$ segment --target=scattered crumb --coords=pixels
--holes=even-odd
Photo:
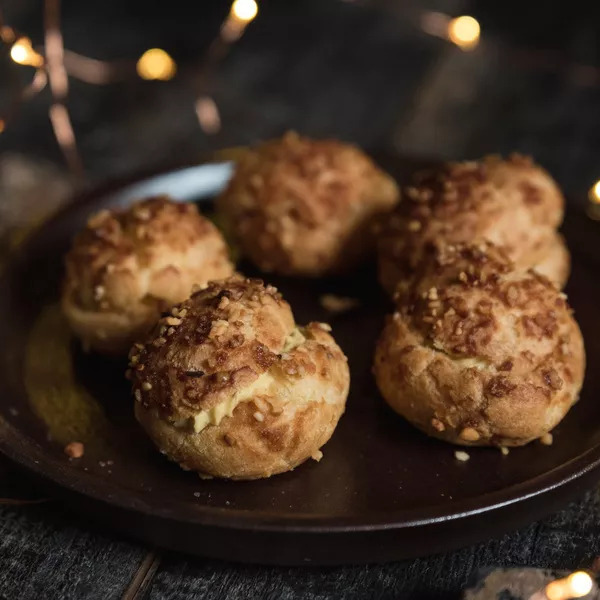
[[[431,423],[432,427],[437,430],[437,431],[442,432],[445,430],[445,426],[443,422],[436,418],[432,418]]]
[[[509,454],[509,448],[505,447],[506,446],[501,446],[500,448],[500,452],[505,456]]]
[[[17,409],[13,407],[10,407],[8,410],[10,415],[15,417],[18,416],[19,413]]]
[[[544,445],[548,446],[552,445],[553,441],[553,436],[551,433],[547,433],[545,434],[539,438],[540,443]]]
[[[349,311],[357,308],[360,304],[359,300],[354,298],[339,296],[332,294],[323,294],[319,300],[322,307],[329,312],[337,314]]]
[[[456,459],[462,462],[466,462],[470,459],[470,455],[467,452],[463,451],[456,451],[455,450],[454,455]]]
[[[316,461],[318,462],[322,459],[323,455],[322,451],[318,450],[312,454],[311,458]]]
[[[112,460],[107,460],[106,463],[107,465],[112,466],[114,463],[114,461]]]
[[[198,473],[199,478],[203,480],[210,480],[214,478],[213,476],[208,474],[202,473]]]
[[[102,461],[99,461],[98,463],[101,468],[104,468],[106,466],[106,462]]]
[[[84,454],[84,447],[83,443],[79,442],[70,442],[64,449],[65,454],[71,458],[81,458]]]
[[[226,505],[230,505],[230,501],[226,500],[225,503]]]
[[[200,495],[200,492],[194,492],[193,494],[196,498],[200,497],[201,493]]]

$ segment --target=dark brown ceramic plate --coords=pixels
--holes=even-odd
[[[91,212],[148,194],[167,192],[180,199],[208,202],[229,177],[230,166],[223,162],[181,169],[101,189],[82,197],[40,229],[11,258],[0,278],[0,451],[50,484],[56,493],[84,513],[109,526],[159,545],[212,557],[263,563],[294,564],[325,564],[390,560],[436,552],[479,540],[541,517],[596,480],[600,461],[600,383],[598,369],[589,368],[582,398],[555,432],[555,444],[548,448],[535,443],[504,456],[495,449],[473,449],[468,463],[457,462],[453,447],[423,436],[385,406],[377,391],[370,372],[373,346],[389,306],[376,285],[372,268],[345,280],[299,281],[269,277],[291,303],[299,323],[320,319],[331,323],[336,338],[349,357],[353,380],[347,409],[319,464],[312,461],[287,474],[255,482],[203,481],[171,464],[158,454],[132,419],[132,405],[122,363],[82,353],[69,334],[57,306],[63,252]],[[573,273],[567,290],[584,333],[590,366],[600,362],[600,282],[596,276],[600,254],[596,239],[596,225],[574,211],[568,216],[564,230],[573,254]],[[358,309],[332,317],[319,304],[320,295],[331,292],[359,299]],[[68,461],[62,448],[72,440],[84,441],[86,451],[83,459]],[[385,165],[400,177],[416,165],[396,158]]]

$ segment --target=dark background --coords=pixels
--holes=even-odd
[[[178,61],[179,75],[170,82],[145,82],[135,76],[116,84],[98,87],[72,80],[69,104],[86,171],[94,180],[169,160],[189,160],[209,149],[247,143],[294,128],[311,135],[334,135],[372,148],[391,147],[406,153],[460,158],[494,152],[517,150],[533,154],[571,191],[583,191],[600,176],[595,152],[599,146],[598,77],[600,8],[595,2],[499,2],[355,0],[263,0],[259,15],[203,88],[215,98],[224,126],[219,134],[209,137],[200,130],[192,107],[203,55],[229,9],[229,2],[215,1],[67,0],[63,4],[65,47],[98,59],[136,59],[150,46],[165,48]],[[0,138],[0,150],[20,151],[61,161],[46,114],[49,91],[26,105]],[[482,23],[483,39],[475,52],[464,53],[444,40],[422,33],[420,25],[424,11],[439,10],[450,15],[473,14]],[[39,0],[2,0],[6,21],[31,37],[34,43],[42,43],[42,12]],[[12,66],[10,71],[26,79],[31,69]],[[6,82],[8,60],[2,60],[2,82]]]
[[[148,47],[164,47],[178,62],[178,75],[169,82],[145,82],[136,77],[101,87],[72,80],[69,104],[88,184],[154,165],[199,159],[206,151],[245,144],[280,134],[290,128],[315,136],[333,135],[371,149],[390,149],[404,154],[451,158],[476,157],[489,152],[525,151],[544,164],[567,190],[570,202],[584,204],[588,188],[600,177],[600,5],[586,2],[517,2],[409,1],[259,0],[260,13],[209,80],[198,80],[203,57],[231,4],[214,1],[68,0],[62,5],[65,47],[92,57],[110,60],[137,59]],[[139,577],[148,572],[148,598],[166,598],[456,598],[474,571],[481,567],[502,565],[568,568],[589,564],[600,549],[600,497],[595,489],[557,515],[496,540],[444,556],[386,565],[322,569],[261,568],[223,564],[156,551],[101,531],[52,502],[15,507],[14,498],[40,498],[41,493],[0,460],[0,495],[11,501],[0,500],[0,598],[127,598]],[[0,220],[9,215],[21,224],[29,210],[37,214],[54,203],[41,192],[29,206],[2,192],[2,164],[17,157],[28,165],[50,164],[53,177],[66,178],[63,160],[48,120],[48,90],[22,106],[0,137]],[[424,11],[437,10],[452,16],[472,13],[482,24],[482,41],[474,52],[464,52],[445,41],[423,33],[420,26]],[[6,22],[39,44],[43,41],[41,1],[37,0],[0,0]],[[216,99],[223,127],[212,137],[201,130],[192,107],[199,88]],[[5,46],[0,52],[0,107],[9,101],[17,80],[31,77],[31,69],[10,64]]]

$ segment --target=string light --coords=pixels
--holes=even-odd
[[[221,28],[220,36],[223,41],[227,43],[232,43],[240,38],[248,24],[258,15],[258,6],[255,0],[234,0],[227,18]]]
[[[471,50],[477,46],[480,38],[480,26],[478,21],[474,18],[470,16],[460,16],[450,20],[447,31],[448,39],[459,47],[464,50]]]
[[[144,79],[165,81],[173,78],[178,66],[167,52],[159,48],[148,49],[137,61],[102,61],[64,49],[60,24],[60,0],[45,0],[45,57],[34,50],[29,37],[19,37],[11,27],[4,25],[0,14],[0,41],[11,46],[10,55],[14,63],[36,67],[36,72],[31,83],[23,88],[16,102],[0,119],[0,134],[4,131],[6,124],[18,110],[20,104],[37,94],[50,82],[53,100],[49,110],[49,117],[58,143],[73,174],[81,179],[83,172],[83,166],[78,152],[75,134],[66,105],[69,75],[86,82],[99,85],[123,79],[133,72],[134,65],[139,76]],[[202,90],[217,64],[227,53],[231,44],[242,36],[247,26],[258,14],[257,0],[234,0],[228,15],[222,25],[219,35],[211,44],[199,72],[197,87]],[[221,121],[217,105],[208,95],[200,93],[194,105],[199,124],[206,134],[215,134],[221,129]]]
[[[30,38],[22,37],[13,43],[10,51],[10,55],[13,61],[18,64],[37,67],[41,67],[44,63],[44,58],[33,49]]]
[[[588,196],[590,201],[594,203],[599,204],[600,202],[600,180],[599,180],[590,188]]]
[[[75,135],[67,107],[69,83],[64,61],[64,48],[61,27],[61,0],[45,0],[44,7],[46,69],[52,95],[52,104],[49,110],[49,116],[55,136],[73,176],[79,180],[83,179],[84,171],[82,161],[78,151]]]
[[[146,51],[140,58],[137,63],[136,68],[138,75],[142,78],[148,80],[159,80],[166,81],[172,79],[176,72],[177,68],[175,62],[167,52],[159,48],[154,48]]]
[[[205,96],[197,99],[195,106],[196,113],[200,126],[204,132],[209,135],[213,135],[219,132],[221,125],[220,115],[216,104],[213,99],[207,96]]]
[[[255,0],[235,0],[232,5],[230,14],[235,18],[245,23],[248,23],[254,19],[258,12],[258,6]]]
[[[432,11],[424,11],[420,20],[421,29],[427,34],[445,39],[453,43],[463,50],[472,50],[478,45],[481,34],[481,29],[479,23],[474,17],[465,15],[454,18],[450,17],[444,13]]]
[[[550,600],[567,600],[584,597],[593,589],[593,580],[589,574],[584,571],[579,571],[571,574],[568,577],[554,581],[548,584],[544,590],[545,596]]]

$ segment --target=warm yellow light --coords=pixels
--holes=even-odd
[[[239,20],[246,23],[252,21],[256,16],[258,12],[258,6],[255,0],[235,0],[231,7],[231,14]]]
[[[590,190],[588,195],[591,202],[598,203],[600,203],[600,180],[598,180],[592,187]]]
[[[544,591],[549,600],[567,600],[575,598],[581,598],[589,593],[592,589],[593,585],[593,581],[590,575],[583,571],[578,571],[563,579],[557,580],[547,585]]]
[[[0,119],[0,135],[5,129],[5,121],[2,119]]]
[[[477,20],[470,16],[460,16],[451,20],[448,25],[448,39],[462,49],[466,50],[474,48],[478,44],[480,36],[480,26]]]
[[[163,50],[158,48],[154,48],[146,51],[139,59],[136,66],[138,75],[142,78],[148,80],[170,80],[175,74],[177,69],[176,64],[169,54]]]
[[[593,581],[589,574],[583,571],[579,571],[572,574],[568,577],[568,581],[570,584],[572,592],[574,598],[579,598],[588,594],[592,589],[593,585]]]
[[[23,37],[17,40],[12,46],[10,51],[10,55],[13,61],[19,64],[39,67],[43,65],[44,61],[43,57],[32,48],[31,41],[29,38]]]

